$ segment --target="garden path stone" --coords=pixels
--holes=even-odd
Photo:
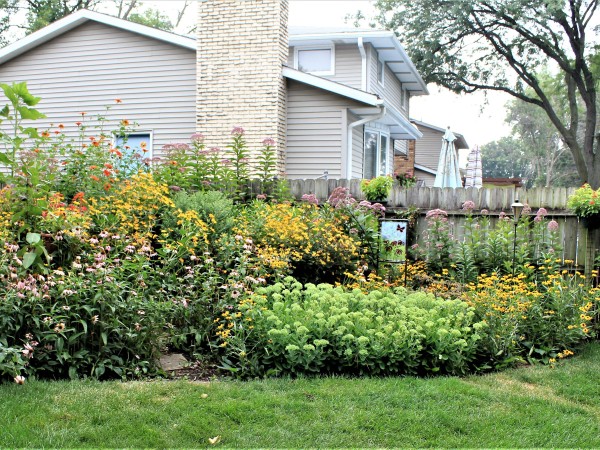
[[[190,364],[182,354],[175,353],[163,355],[159,360],[159,364],[162,369],[166,372],[174,371],[182,369],[188,366]]]

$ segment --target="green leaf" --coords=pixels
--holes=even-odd
[[[37,129],[38,128],[28,127],[24,129],[23,128],[23,133],[27,135],[28,137],[32,139],[36,139],[40,137],[39,133]]]
[[[26,82],[14,83],[12,87],[14,93],[19,96],[24,103],[29,106],[35,106],[41,99],[41,97],[36,97],[31,94],[28,89]]]
[[[37,110],[33,108],[29,108],[25,106],[18,106],[17,109],[21,115],[22,119],[33,120],[41,119],[46,117],[45,114],[44,114]]]
[[[12,161],[6,154],[2,153],[0,153],[0,163],[8,165],[12,165]]]
[[[32,252],[28,252],[24,254],[23,259],[23,267],[26,269],[30,267],[35,261],[37,257],[36,253]]]
[[[74,380],[78,378],[77,374],[77,370],[76,367],[72,366],[70,366],[68,371],[70,380]]]
[[[3,91],[5,95],[10,101],[13,105],[17,105],[18,103],[18,97],[14,90],[10,85],[1,82],[0,87]]]
[[[0,116],[8,118],[10,114],[10,110],[8,105],[5,105],[0,111]]]
[[[28,232],[26,236],[26,240],[28,243],[33,245],[39,243],[41,239],[41,235],[38,233],[36,233]]]

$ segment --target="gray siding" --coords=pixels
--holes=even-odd
[[[437,171],[441,149],[443,133],[419,125],[419,129],[423,134],[423,138],[416,140],[415,153],[415,163],[429,168],[435,171]]]
[[[160,156],[162,145],[175,142],[188,142],[195,129],[195,80],[196,68],[194,51],[94,22],[88,22],[0,66],[0,80],[7,83],[25,81],[33,94],[43,98],[37,107],[47,115],[47,119],[35,121],[33,125],[41,129],[62,123],[68,136],[77,137],[77,127],[73,124],[81,119],[80,112],[86,112],[86,123],[102,113],[110,122],[125,119],[138,124],[138,130],[153,130],[153,156]],[[116,123],[105,130],[111,131],[119,127]],[[120,98],[123,104],[115,105],[115,98]],[[6,99],[1,95],[0,104],[4,104]],[[112,107],[106,112],[106,105]]]
[[[415,169],[414,173],[417,178],[418,181],[423,181],[427,187],[431,187],[434,185],[435,179],[435,175],[432,174],[427,172],[422,171],[418,169]]]
[[[405,106],[402,104],[401,97],[401,91],[402,87],[400,82],[386,64],[385,69],[384,84],[382,87],[377,80],[377,68],[378,56],[377,52],[373,47],[369,46],[367,55],[368,79],[368,91],[375,93],[384,99],[388,101],[391,105],[408,118],[408,101]]]
[[[324,171],[328,171],[330,178],[341,178],[343,160],[342,153],[347,131],[343,127],[343,117],[347,108],[360,106],[360,104],[346,98],[288,79],[287,102],[287,141],[285,170],[288,179],[311,178],[322,176]]]
[[[357,45],[349,44],[341,44],[335,46],[334,52],[335,54],[335,71],[334,75],[328,76],[323,75],[322,77],[337,82],[350,86],[354,88],[361,89],[361,83],[362,61]],[[290,47],[288,59],[288,65],[294,68],[294,47]]]

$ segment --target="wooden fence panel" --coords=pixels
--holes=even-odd
[[[418,207],[422,212],[417,222],[416,231],[417,236],[422,236],[426,228],[425,213],[433,209],[443,209],[450,214],[456,236],[462,238],[464,226],[464,216],[460,209],[466,200],[474,201],[476,213],[486,208],[491,214],[492,225],[496,222],[499,213],[512,214],[511,204],[517,199],[531,207],[533,215],[542,207],[548,210],[549,218],[554,218],[559,224],[559,233],[562,243],[563,251],[560,257],[573,260],[580,266],[585,266],[588,273],[592,270],[592,263],[598,251],[597,247],[600,240],[600,232],[590,232],[584,228],[578,219],[567,210],[567,199],[576,188],[535,188],[531,189],[519,188],[455,188],[414,187],[406,189],[395,185],[388,199],[388,209],[390,213],[410,207]],[[347,180],[320,180],[289,180],[290,191],[297,200],[304,194],[315,194],[321,203],[325,202],[336,187],[347,187],[351,195],[358,200],[364,199],[360,186],[361,179]]]

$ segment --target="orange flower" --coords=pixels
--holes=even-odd
[[[82,125],[82,122],[75,122],[76,126],[78,126],[78,127]]]
[[[123,102],[122,101],[120,98],[116,98],[115,101],[118,105],[119,104]]]
[[[81,112],[80,115],[84,116],[88,113],[85,112]]]
[[[106,183],[103,188],[106,191],[110,190],[111,186],[109,183]]]
[[[99,147],[100,145],[101,144],[97,141],[93,141],[92,144],[94,147]]]
[[[50,137],[50,133],[48,131],[44,131],[43,133],[42,131],[42,136],[43,138],[47,138]]]
[[[97,176],[93,175],[89,177],[94,181],[99,181],[99,178]]]
[[[113,168],[112,164],[108,163],[106,163],[105,162],[104,167],[108,169],[112,169]]]
[[[74,202],[80,201],[84,199],[84,192],[79,192],[75,194],[72,200]]]
[[[66,127],[62,124],[60,124],[59,123],[58,128],[62,130],[63,129]]]
[[[105,169],[104,168],[103,173],[104,175],[108,177],[112,174],[111,173],[109,170]]]
[[[88,168],[91,170],[93,170],[98,168],[98,166],[94,165],[93,165]]]
[[[121,122],[121,125],[124,126],[129,126],[130,124],[129,120],[125,119],[124,118]]]

